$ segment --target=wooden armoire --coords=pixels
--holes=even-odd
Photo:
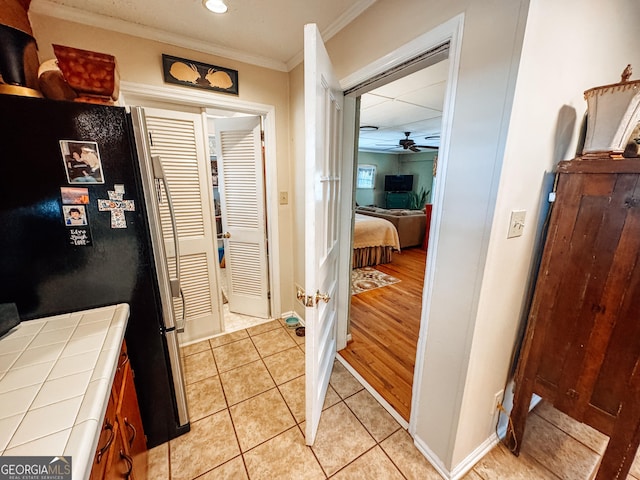
[[[516,371],[514,404],[506,442],[515,454],[519,454],[532,394],[537,394],[557,409],[577,420],[591,426],[610,437],[596,480],[626,479],[640,441],[640,159],[589,156],[562,162],[558,165],[556,197],[552,212],[521,353]]]

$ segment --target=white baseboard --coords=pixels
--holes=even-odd
[[[494,434],[487,439],[451,471],[449,471],[436,454],[418,437],[414,437],[414,443],[416,447],[425,457],[429,462],[445,480],[458,480],[464,477],[473,466],[489,452],[499,441],[498,435]]]
[[[459,480],[479,461],[492,449],[500,442],[498,435],[494,433],[481,444],[451,471],[450,480]]]
[[[448,480],[451,479],[448,469],[444,466],[438,456],[418,437],[413,437],[414,444],[419,451],[444,479]]]

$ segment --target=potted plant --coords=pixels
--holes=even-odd
[[[423,209],[427,201],[430,190],[426,191],[423,186],[418,193],[413,191],[409,192],[408,199],[408,208],[414,210],[418,210]]]

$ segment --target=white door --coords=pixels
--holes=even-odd
[[[151,155],[159,155],[174,206],[179,242],[181,281],[185,302],[185,330],[179,342],[186,343],[218,333],[223,329],[219,314],[215,266],[217,252],[215,232],[212,225],[212,194],[209,174],[206,167],[205,132],[201,115],[182,112],[144,108]],[[174,238],[167,203],[160,201],[160,211],[163,235],[171,275],[175,274],[175,253]],[[183,306],[179,299],[173,299],[177,318],[182,318]]]
[[[247,117],[223,118],[214,119],[217,147],[217,157],[222,227],[223,231],[225,267],[228,285],[228,302],[230,312],[270,319],[267,248],[264,178],[260,117],[249,116]]]
[[[305,345],[306,397],[306,444],[312,445],[315,438],[336,352],[336,327],[339,248],[338,243],[338,217],[340,202],[340,179],[343,103],[343,94],[332,70],[332,66],[316,25],[308,23],[304,30],[304,90],[305,112],[305,307],[306,337]]]

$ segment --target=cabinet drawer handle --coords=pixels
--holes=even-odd
[[[103,456],[109,449],[114,439],[114,431],[113,426],[107,419],[105,425],[102,430],[110,430],[110,435],[106,443],[98,452],[96,458],[96,463],[100,463]]]
[[[130,423],[126,417],[125,416],[124,421],[125,426],[131,429],[131,435],[129,439],[129,445],[130,449],[132,447],[136,437],[137,433],[134,425]]]
[[[123,368],[129,360],[128,354],[126,351],[121,353],[121,357],[123,357],[123,359],[120,364],[118,368],[119,369]]]
[[[119,451],[121,459],[125,460],[125,461],[128,465],[128,469],[124,476],[125,479],[129,479],[131,475],[133,467],[133,461],[131,457],[123,452],[122,450]]]

